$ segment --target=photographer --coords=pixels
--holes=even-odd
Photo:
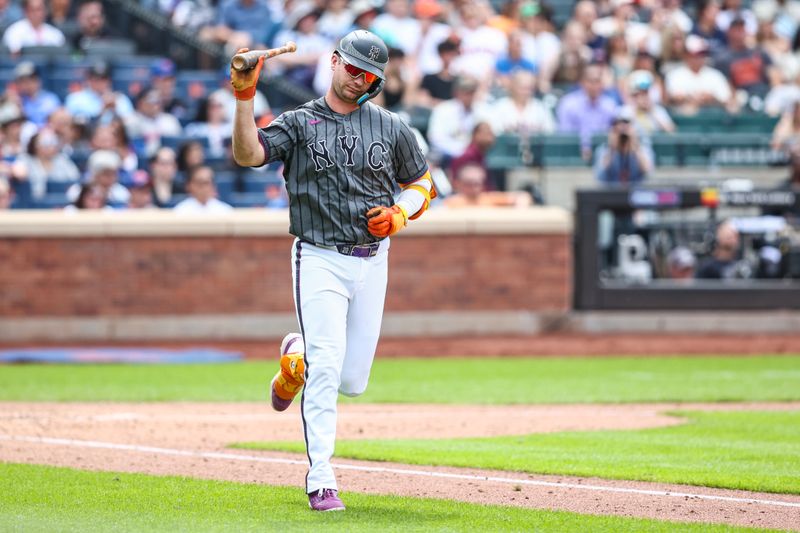
[[[615,118],[610,129],[607,142],[599,147],[596,152],[594,169],[596,178],[604,184],[619,185],[626,185],[638,183],[644,180],[652,168],[654,159],[651,148],[641,142],[635,129],[632,125],[632,111],[628,108],[622,108]]]

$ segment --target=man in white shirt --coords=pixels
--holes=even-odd
[[[478,82],[471,78],[462,76],[456,79],[454,86],[454,98],[438,103],[433,109],[429,120],[428,131],[428,137],[432,149],[447,158],[453,158],[462,154],[470,141],[473,129],[478,120],[475,101],[478,88]]]
[[[549,133],[555,131],[555,121],[551,110],[545,107],[543,103],[534,97],[536,82],[535,76],[528,71],[518,70],[510,76],[509,95],[499,99],[487,107],[489,112],[487,117],[493,129],[496,134],[511,133],[523,136],[532,134]]]
[[[198,166],[189,170],[185,187],[189,197],[177,204],[174,208],[175,212],[192,214],[197,213],[221,213],[230,211],[234,208],[230,205],[216,198],[217,192],[214,182],[214,172],[209,166]]]
[[[127,205],[130,199],[130,191],[118,182],[121,163],[120,155],[110,150],[97,150],[91,154],[87,162],[88,178],[85,182],[97,185],[105,191],[108,204],[112,207],[123,207]],[[67,197],[72,203],[77,199],[81,189],[81,184],[75,184],[67,190]]]
[[[18,54],[22,48],[33,46],[65,46],[65,37],[60,30],[45,22],[47,15],[47,10],[44,0],[23,0],[23,6],[25,14],[25,18],[9,26],[3,35],[3,43],[12,54]]]
[[[729,82],[721,72],[705,64],[709,48],[705,39],[695,35],[691,35],[686,38],[684,64],[670,71],[665,78],[668,104],[678,108],[682,114],[695,114],[700,108],[712,106],[724,106],[731,110],[735,107],[735,101]]]

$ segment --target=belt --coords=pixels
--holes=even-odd
[[[381,246],[381,242],[375,242],[373,243],[359,245],[343,244],[332,246],[309,243],[316,247],[330,250],[334,250],[343,255],[363,258],[376,256]],[[304,240],[301,242],[309,242]]]
[[[359,257],[363,258],[376,256],[380,247],[380,242],[376,242],[374,243],[359,245],[336,245],[335,248],[341,254],[355,257]]]

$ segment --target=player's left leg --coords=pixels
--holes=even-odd
[[[340,393],[349,396],[361,395],[366,389],[380,332],[387,284],[388,264],[388,243],[375,257],[365,259],[358,287],[351,299],[347,319],[347,339],[345,356],[341,373]]]

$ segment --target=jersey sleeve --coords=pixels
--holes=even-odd
[[[295,142],[296,136],[295,131],[293,127],[294,121],[293,113],[286,112],[282,114],[273,120],[266,128],[262,128],[258,130],[259,140],[264,149],[265,157],[264,164],[270,163],[279,160],[284,161]]]
[[[406,123],[398,118],[399,128],[397,137],[394,148],[394,165],[397,170],[396,181],[400,184],[408,184],[418,179],[428,171],[428,167],[427,162],[420,148],[414,133]]]

